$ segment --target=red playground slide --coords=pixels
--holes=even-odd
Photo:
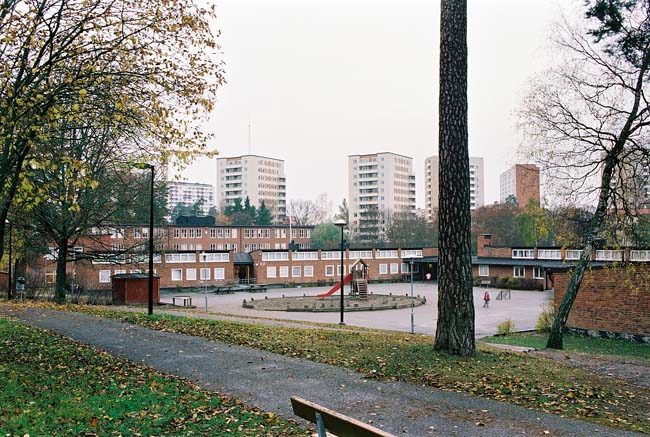
[[[327,292],[323,294],[320,294],[315,297],[319,298],[324,298],[330,296],[335,293],[340,289],[341,285],[340,281],[331,289]],[[348,284],[352,279],[352,273],[348,273],[344,278],[343,284]]]

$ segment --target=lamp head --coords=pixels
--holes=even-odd
[[[346,226],[348,226],[347,225],[346,221],[342,219],[339,219],[335,221],[334,224],[335,225],[342,228]]]

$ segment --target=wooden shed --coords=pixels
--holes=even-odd
[[[131,273],[129,274],[117,274],[112,276],[112,298],[114,304],[148,304],[148,286],[149,276],[145,273]],[[160,299],[160,280],[159,276],[154,275],[153,280],[153,302],[157,304]]]

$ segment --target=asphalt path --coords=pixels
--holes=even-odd
[[[341,368],[190,336],[153,330],[85,314],[33,308],[28,308],[23,311],[11,313],[21,322],[55,332],[113,355],[191,380],[203,388],[225,394],[267,411],[294,419],[288,398],[296,395],[401,436],[452,435],[492,436],[513,435],[635,435],[577,420],[563,418],[495,401],[398,382],[380,382]]]

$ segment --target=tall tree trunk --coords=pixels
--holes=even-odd
[[[441,0],[441,7],[439,129],[440,164],[439,205],[439,286],[438,317],[435,344],[436,349],[463,356],[472,355],[475,350],[474,334],[475,330],[471,260],[471,223],[469,193],[469,171],[467,109],[467,9],[466,0]]]
[[[58,246],[58,253],[56,269],[55,294],[55,301],[59,304],[64,304],[66,301],[67,283],[67,262],[68,240],[66,237],[57,242]]]

